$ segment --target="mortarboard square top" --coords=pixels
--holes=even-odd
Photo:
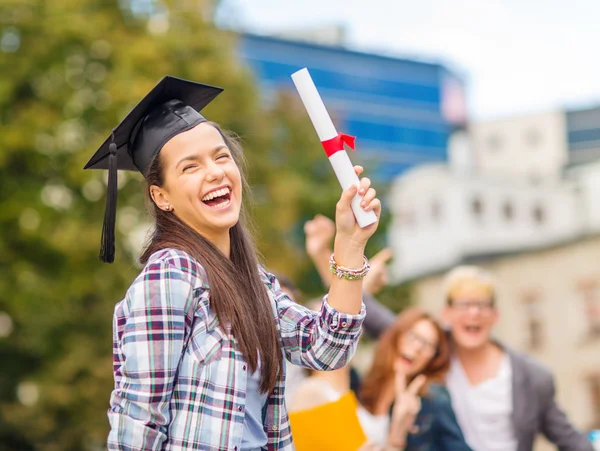
[[[165,76],[130,112],[113,131],[114,135],[110,135],[87,163],[83,169],[109,169],[110,144],[114,141],[117,147],[117,168],[121,170],[139,171],[143,173],[152,158],[170,138],[206,120],[198,113],[224,89],[170,76]],[[176,100],[180,102],[168,102]]]

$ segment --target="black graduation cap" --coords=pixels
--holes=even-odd
[[[138,171],[144,174],[153,158],[171,138],[198,125],[206,120],[199,112],[215,98],[224,89],[169,76],[165,76],[131,111],[99,148],[85,166],[84,169],[108,169],[109,173],[105,215],[104,219],[100,257],[102,261],[110,263],[114,260],[114,243],[117,196],[117,169]]]

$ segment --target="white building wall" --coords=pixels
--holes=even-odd
[[[581,215],[582,208],[581,199],[573,183],[552,181],[541,184],[534,184],[522,179],[502,180],[454,174],[446,167],[436,165],[421,167],[407,173],[396,181],[391,193],[390,202],[394,218],[389,233],[389,243],[398,257],[392,270],[395,280],[405,280],[426,273],[446,268],[470,256],[534,249],[551,245],[580,236],[586,231],[586,221]]]
[[[447,190],[451,185],[446,168],[437,165],[417,168],[395,183],[390,194],[390,206],[393,218],[389,231],[388,240],[396,255],[392,272],[396,273],[417,274],[450,264],[459,256],[459,245],[453,238],[458,231],[456,209],[452,207],[456,196],[453,190]],[[421,249],[415,253],[413,249]]]
[[[474,156],[479,174],[483,176],[514,175],[533,180],[538,180],[546,178],[559,178],[562,170],[568,158],[566,135],[565,117],[563,112],[548,113],[514,118],[474,123],[469,128]]]

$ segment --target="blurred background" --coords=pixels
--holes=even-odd
[[[371,254],[388,244],[393,249],[392,282],[380,298],[395,311],[412,302],[439,314],[443,302],[440,284],[442,274],[456,264],[473,261],[492,270],[498,279],[501,320],[496,333],[506,343],[535,356],[555,372],[559,401],[578,428],[600,428],[600,82],[600,61],[595,56],[600,38],[600,2],[447,0],[405,1],[306,0],[286,4],[272,0],[0,0],[0,450],[103,450],[109,426],[105,414],[112,385],[111,312],[141,267],[135,262],[149,226],[139,175],[120,173],[117,254],[114,265],[102,265],[97,258],[104,209],[105,173],[81,170],[87,160],[125,114],[166,74],[225,87],[225,92],[206,109],[206,116],[241,135],[248,160],[260,249],[268,267],[291,276],[307,299],[325,290],[304,251],[303,223],[318,212],[332,217],[340,189],[289,77],[294,71],[307,66],[339,130],[358,136],[354,161],[365,166],[385,203],[384,223],[368,248]]]

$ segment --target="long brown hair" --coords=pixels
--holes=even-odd
[[[435,327],[438,338],[438,343],[435,355],[420,373],[426,376],[428,382],[441,382],[449,368],[450,360],[449,344],[446,336],[439,324],[427,313],[417,308],[410,308],[403,311],[381,337],[376,347],[373,363],[362,384],[359,397],[363,406],[372,414],[384,388],[394,379],[394,362],[398,354],[398,344],[399,338],[421,320],[428,320]],[[418,376],[413,374],[411,380]]]
[[[230,229],[231,250],[229,259],[212,243],[183,222],[175,214],[159,209],[150,197],[149,188],[153,185],[162,186],[164,182],[164,172],[163,161],[159,152],[150,165],[145,176],[147,183],[146,195],[148,208],[155,220],[155,229],[140,258],[141,263],[145,264],[153,253],[166,248],[173,248],[186,252],[199,262],[206,272],[210,289],[210,298],[211,306],[225,331],[228,325],[252,373],[257,370],[260,356],[261,370],[260,392],[269,393],[274,387],[282,367],[282,355],[272,309],[266,289],[260,278],[258,253],[249,228],[250,222],[246,207],[242,205],[239,222]],[[240,169],[245,203],[249,188],[244,174],[246,165],[242,149],[236,137],[223,131],[216,123],[208,122],[220,132],[236,163]]]

